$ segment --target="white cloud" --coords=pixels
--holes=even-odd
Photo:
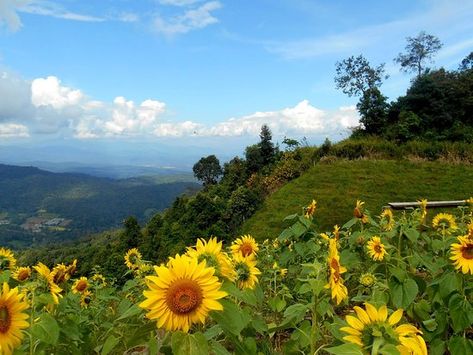
[[[332,133],[338,133],[358,124],[358,116],[354,106],[347,107],[343,107],[333,112],[322,110],[311,105],[308,100],[303,100],[295,106],[276,111],[259,112],[238,118],[232,118],[224,122],[218,124],[200,133],[205,135],[218,136],[230,136],[253,135],[259,134],[262,125],[267,124],[270,128],[275,136],[292,135],[318,135]]]
[[[61,109],[67,106],[77,105],[83,98],[83,93],[79,90],[74,90],[68,87],[62,86],[60,80],[52,75],[44,79],[40,78],[33,80],[31,87],[32,95],[31,100],[33,105],[37,107],[42,106],[47,106],[49,105],[56,109]]]
[[[175,16],[169,19],[165,19],[160,16],[156,16],[153,23],[153,29],[159,33],[163,34],[166,36],[170,36],[178,34],[183,34],[194,30],[203,28],[218,22],[217,18],[213,16],[211,12],[221,8],[222,4],[218,1],[210,1],[194,9],[187,10],[184,14]]]
[[[0,123],[0,137],[3,138],[16,138],[20,137],[22,138],[29,137],[29,133],[27,127],[23,125],[11,123]]]
[[[203,1],[201,0],[159,0],[160,3],[164,5],[183,6],[191,5],[198,2]]]
[[[57,3],[51,1],[43,0],[30,0],[22,6],[18,7],[18,11],[31,14],[44,16],[48,16],[63,19],[86,22],[98,22],[105,21],[104,18],[88,15],[81,14],[73,12],[67,10]]]
[[[30,0],[0,0],[0,25],[5,24],[10,31],[14,32],[20,29],[21,25],[22,27],[21,21],[17,13],[17,8],[24,6],[30,2]]]
[[[165,103],[154,99],[147,99],[137,103],[122,96],[117,96],[111,103],[92,99],[79,90],[63,84],[57,77],[51,76],[27,81],[7,72],[0,72],[0,112],[1,136],[23,137],[41,134],[50,134],[81,139],[87,139],[109,137],[184,137],[194,136],[205,137],[257,136],[263,124],[267,124],[271,129],[275,137],[284,135],[301,136],[326,136],[346,132],[347,128],[359,124],[355,106],[343,107],[333,111],[323,110],[314,106],[306,99],[293,106],[274,111],[257,112],[240,117],[231,118],[211,126],[188,120],[177,122],[171,122],[165,119],[167,112]]]

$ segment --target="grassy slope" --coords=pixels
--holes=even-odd
[[[374,215],[379,213],[382,207],[389,202],[404,201],[414,201],[421,198],[426,198],[430,200],[443,200],[464,199],[473,195],[473,166],[463,165],[453,165],[437,162],[425,162],[359,160],[355,161],[336,161],[329,164],[318,164],[297,179],[287,184],[267,199],[261,209],[242,226],[242,233],[249,233],[259,240],[276,237],[283,229],[284,225],[283,218],[291,213],[301,213],[301,206],[306,206],[314,197],[318,202],[318,208],[316,214],[316,220],[321,230],[330,230],[334,224],[342,224],[351,218],[356,199],[360,199],[366,202],[365,206]]]

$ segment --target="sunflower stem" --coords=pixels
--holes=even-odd
[[[317,339],[316,334],[318,330],[317,319],[317,310],[316,310],[318,302],[318,298],[314,293],[313,299],[312,318],[311,337],[311,354],[315,354],[317,347]]]
[[[33,326],[34,316],[34,290],[32,290],[31,295],[32,293],[31,304],[30,323],[29,339],[30,341],[30,355],[32,355],[34,354],[33,337],[31,330]]]
[[[398,267],[401,261],[401,256],[402,242],[403,230],[401,227],[400,229],[398,243],[398,256],[397,265]]]

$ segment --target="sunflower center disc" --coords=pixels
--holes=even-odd
[[[473,245],[471,244],[470,244],[462,249],[462,254],[463,258],[470,260],[473,259]]]
[[[87,284],[86,282],[81,280],[82,281],[79,281],[76,287],[77,291],[82,292],[87,288]]]
[[[8,330],[10,326],[11,322],[10,315],[6,306],[2,306],[0,309],[0,333],[6,333]]]
[[[253,249],[251,245],[249,244],[243,244],[240,248],[240,250],[243,256],[246,257],[252,254]]]
[[[376,245],[375,244],[374,249],[376,252],[377,253],[381,253],[382,251],[382,249],[380,245]]]
[[[200,287],[195,280],[179,280],[172,284],[169,288],[166,297],[166,301],[167,305],[174,313],[181,314],[186,314],[191,312],[200,306],[202,302],[202,291]]]
[[[27,270],[22,270],[18,275],[18,279],[19,281],[23,281],[27,279],[29,276],[29,274]]]

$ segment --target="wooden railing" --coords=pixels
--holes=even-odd
[[[429,208],[445,208],[462,206],[467,205],[467,201],[465,200],[455,200],[453,201],[428,201],[426,207]],[[420,206],[420,202],[391,202],[387,204],[391,208],[395,210],[405,209],[412,208],[416,208]]]

